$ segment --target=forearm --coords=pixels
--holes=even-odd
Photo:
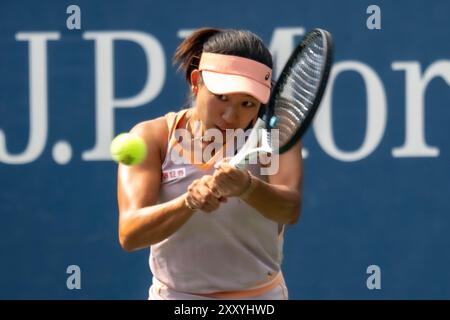
[[[119,234],[120,242],[123,248],[128,251],[132,251],[150,246],[159,242],[165,239],[171,235],[176,231],[192,216],[194,212],[186,207],[184,200],[186,194],[184,194],[166,203],[146,207],[124,214],[120,221],[119,230]]]
[[[300,214],[301,206],[301,196],[297,190],[293,190],[283,185],[273,185],[253,176],[253,182],[252,190],[241,198],[243,200],[267,218],[281,224],[292,224],[296,222]]]

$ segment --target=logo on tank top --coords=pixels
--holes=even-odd
[[[179,169],[175,169],[167,170],[162,172],[162,182],[167,182],[183,178],[186,176],[186,172],[185,168],[177,168]]]

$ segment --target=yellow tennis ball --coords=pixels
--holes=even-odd
[[[142,138],[135,134],[127,133],[121,133],[113,139],[110,146],[110,150],[113,161],[127,165],[135,165],[139,164],[146,158],[147,154],[147,149],[145,141]]]

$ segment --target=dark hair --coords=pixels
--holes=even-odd
[[[272,56],[260,38],[251,32],[246,30],[239,30],[227,29],[223,30],[214,28],[200,28],[184,40],[177,48],[173,58],[173,64],[179,64],[179,68],[184,72],[187,81],[190,83],[190,77],[192,70],[197,69],[199,65],[200,59],[202,52],[207,52],[238,56],[254,60],[264,64],[272,69]]]

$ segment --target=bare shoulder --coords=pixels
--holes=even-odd
[[[144,139],[147,145],[148,149],[154,151],[159,150],[162,156],[166,149],[167,143],[168,132],[168,128],[166,118],[163,116],[158,118],[141,122],[135,125],[130,131],[130,132],[139,136]]]
[[[131,166],[127,166],[120,164],[118,167],[118,196],[119,212],[122,217],[124,212],[132,212],[137,209],[147,206],[155,204],[158,198],[161,174],[161,166],[162,160],[161,152],[165,152],[164,146],[167,142],[168,129],[164,116],[153,120],[144,121],[137,124],[129,131],[143,138],[147,146],[148,155],[143,162],[138,165]]]
[[[163,136],[167,137],[168,131],[167,123],[165,117],[163,116],[158,118],[141,122],[135,125],[130,131],[130,132],[138,135],[142,137],[146,142],[148,138],[149,139],[153,139],[158,137]]]

